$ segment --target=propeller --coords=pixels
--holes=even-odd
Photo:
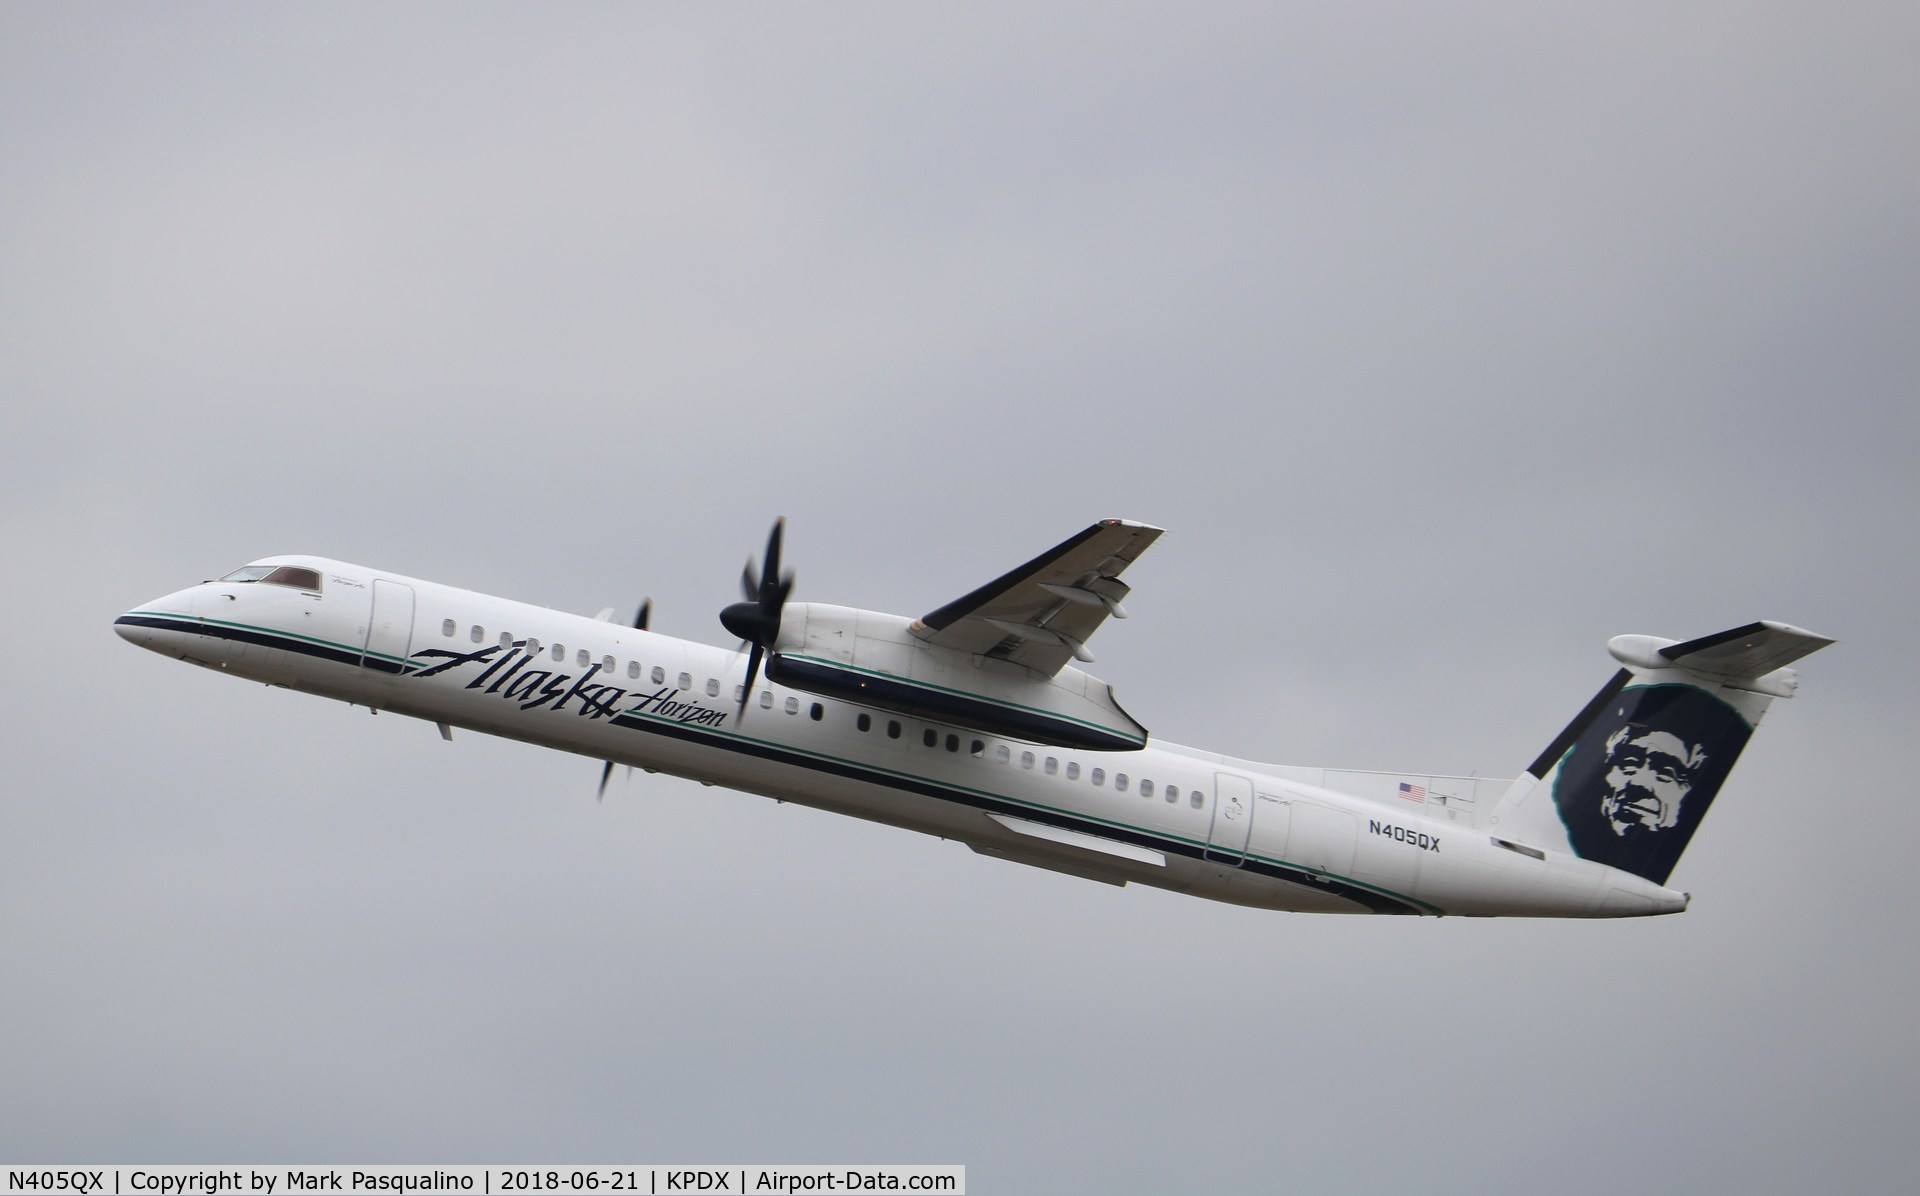
[[[784,521],[784,516],[775,522],[770,533],[763,564],[757,578],[750,558],[744,567],[741,580],[745,601],[727,606],[720,614],[720,620],[727,630],[750,646],[746,679],[741,691],[738,714],[742,718],[765,654],[772,649],[780,631],[781,612],[794,581],[793,573],[780,574],[780,563]]]
[[[651,602],[650,598],[643,601],[637,611],[632,624],[636,629],[647,630],[650,618]],[[605,792],[615,766],[612,760],[605,762],[598,789],[597,801],[604,801]]]

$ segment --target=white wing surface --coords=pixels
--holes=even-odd
[[[1120,601],[1131,591],[1118,577],[1161,533],[1161,528],[1120,520],[1103,520],[997,579],[915,621],[912,634],[932,644],[982,656],[1012,661],[1051,677],[1070,660],[1092,661],[1085,642],[1109,615],[1126,617]]]

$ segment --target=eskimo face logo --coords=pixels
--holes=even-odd
[[[1689,744],[1674,733],[1629,724],[1620,728],[1607,741],[1601,812],[1615,835],[1624,837],[1634,828],[1654,832],[1672,829],[1679,821],[1682,805],[1693,784],[1693,777],[1708,757],[1701,744]]]
[[[1626,688],[1602,709],[1555,767],[1552,776],[1552,797],[1574,854],[1664,883],[1751,733],[1751,726],[1726,701],[1688,685],[1662,684]]]

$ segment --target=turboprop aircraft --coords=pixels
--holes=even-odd
[[[742,579],[745,599],[720,613],[745,652],[652,633],[644,605],[631,625],[561,612],[328,558],[275,555],[120,615],[116,632],[149,650],[240,677],[430,721],[449,740],[456,726],[605,760],[601,790],[615,764],[641,767],[958,840],[977,852],[1116,885],[1139,883],[1227,902],[1289,911],[1484,916],[1615,917],[1682,912],[1691,898],[1665,882],[1771,700],[1795,692],[1793,662],[1833,641],[1779,622],[1758,622],[1686,641],[1631,634],[1607,645],[1621,668],[1516,780],[1268,765],[1153,740],[1088,671],[1087,640],[1110,617],[1125,617],[1125,572],[1161,533],[1143,524],[1106,519],[920,619],[789,599],[794,577],[780,569],[783,520],[774,524],[758,573],[750,560]]]

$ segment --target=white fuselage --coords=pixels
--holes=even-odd
[[[743,663],[738,652],[313,556],[275,557],[261,564],[311,567],[322,577],[318,590],[252,582],[205,582],[126,613],[115,626],[125,638],[158,652],[262,682],[961,840],[976,850],[1111,883],[1138,882],[1227,902],[1294,911],[1600,917],[1679,912],[1685,895],[1568,854],[1501,842],[1474,822],[1306,783],[1322,773],[1247,762],[1172,745],[1108,752],[1035,745],[924,722],[763,682],[736,714]]]

